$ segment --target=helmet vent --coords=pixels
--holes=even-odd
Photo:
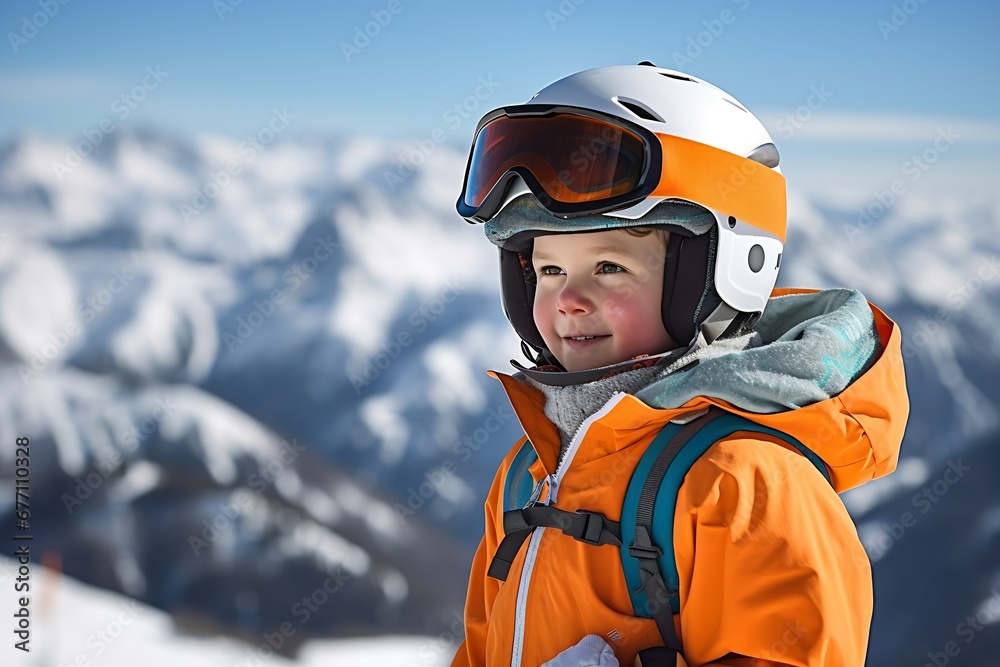
[[[664,120],[647,107],[633,100],[629,100],[621,98],[616,98],[616,102],[621,106],[625,108],[640,118],[660,122],[664,122]]]
[[[773,168],[779,166],[780,157],[776,147],[773,143],[763,144],[752,151],[747,157],[768,167]]]
[[[749,113],[749,111],[741,105],[733,100],[727,97],[723,97],[723,99],[739,109],[747,113]]]
[[[660,72],[660,74],[666,77],[674,79],[683,81],[694,82],[695,80],[687,76],[682,75],[674,73]]]

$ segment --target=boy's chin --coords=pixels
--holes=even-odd
[[[585,341],[554,341],[554,345],[558,352],[553,351],[552,354],[566,371],[573,372],[600,369],[651,356],[659,356],[675,350],[679,347],[666,335],[667,340],[662,340],[650,345],[650,351],[640,349],[631,351],[616,349],[611,336],[602,336],[591,340]]]
[[[565,360],[559,359],[563,367],[569,372],[592,370],[607,367],[628,361],[632,358],[626,358],[620,359],[616,357],[607,358],[595,357],[586,358],[575,354],[573,357],[569,357]]]

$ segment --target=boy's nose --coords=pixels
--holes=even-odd
[[[594,307],[593,302],[584,291],[578,285],[568,282],[560,291],[557,305],[560,311],[566,314],[591,312]]]

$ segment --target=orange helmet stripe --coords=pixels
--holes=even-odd
[[[687,199],[736,218],[785,241],[787,212],[785,179],[781,174],[760,163],[702,143],[676,136],[658,133],[663,152],[662,169],[659,183],[650,196],[670,198],[675,197]]]

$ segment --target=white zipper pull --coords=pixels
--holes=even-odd
[[[545,505],[555,505],[558,488],[558,477],[554,473],[548,476],[548,494],[546,498]]]
[[[552,492],[551,490],[555,480],[555,476],[550,474],[540,480],[534,488],[528,500],[523,509],[531,507],[535,505],[540,497],[544,486],[549,485],[550,489],[549,497],[544,505],[550,504],[549,500],[552,498]]]

